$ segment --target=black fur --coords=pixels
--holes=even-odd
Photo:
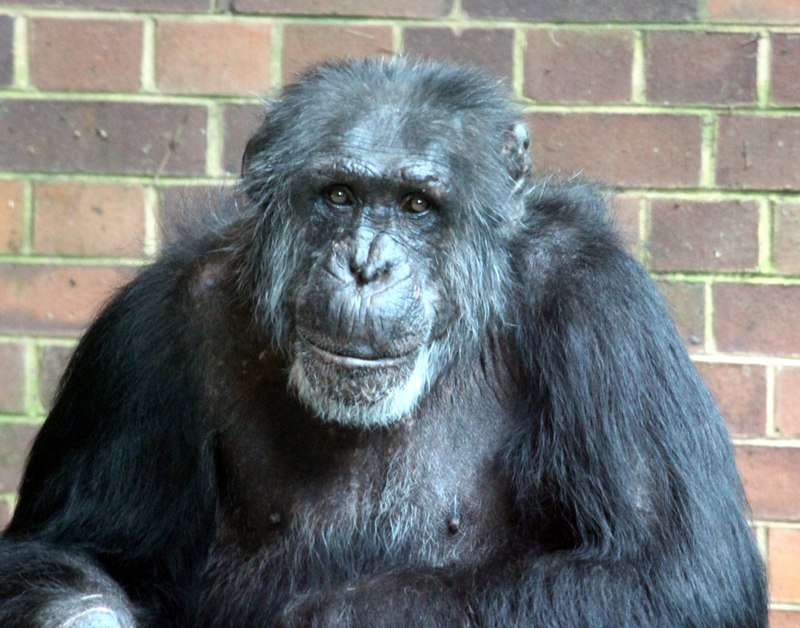
[[[33,447],[13,519],[0,546],[0,626],[53,625],[54,614],[77,614],[94,594],[128,626],[135,616],[140,625],[285,626],[766,626],[766,589],[762,564],[745,518],[746,507],[723,422],[689,360],[650,278],[618,243],[599,194],[591,186],[549,184],[528,180],[527,137],[500,88],[468,69],[395,61],[324,65],[284,92],[247,148],[241,193],[211,224],[186,235],[115,297],[84,336],[66,373],[56,402]],[[295,332],[304,283],[320,259],[336,259],[336,248],[359,246],[335,221],[354,220],[349,209],[306,210],[318,202],[309,189],[318,155],[349,154],[387,134],[381,124],[339,147],[347,126],[376,111],[403,131],[384,139],[390,156],[407,146],[446,146],[411,152],[423,167],[432,153],[453,182],[434,212],[413,218],[394,208],[389,221],[391,269],[407,258],[415,282],[402,303],[421,292],[430,332],[426,382],[408,410],[395,418],[363,405],[355,418],[308,409],[288,381],[288,370],[303,353]],[[306,398],[327,389],[311,380]],[[392,389],[397,374],[375,380]]]

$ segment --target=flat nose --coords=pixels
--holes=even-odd
[[[365,285],[370,283],[387,279],[390,275],[397,256],[396,244],[384,233],[376,233],[369,229],[359,229],[353,241],[353,248],[348,260],[350,273],[358,285]]]

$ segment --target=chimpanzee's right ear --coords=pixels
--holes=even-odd
[[[246,178],[250,172],[259,155],[265,150],[269,142],[268,119],[273,107],[271,102],[264,100],[263,104],[266,110],[265,117],[257,130],[248,140],[243,155],[241,165],[241,177]]]

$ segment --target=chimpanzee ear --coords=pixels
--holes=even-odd
[[[256,132],[249,138],[244,151],[241,164],[241,175],[243,179],[249,174],[256,157],[267,147],[269,140],[269,134],[268,127],[269,115],[273,107],[272,102],[266,101],[262,101],[266,109],[266,116]]]
[[[506,157],[510,175],[516,183],[515,189],[520,189],[530,176],[531,168],[531,160],[528,150],[530,143],[530,136],[527,126],[521,122],[517,122],[511,128],[507,130],[504,139],[503,153]]]

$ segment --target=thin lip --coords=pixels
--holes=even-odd
[[[301,336],[302,341],[309,346],[311,350],[327,361],[339,366],[350,368],[374,368],[397,367],[401,366],[407,362],[411,354],[406,354],[401,356],[372,359],[361,358],[334,353],[319,346],[305,337]]]

